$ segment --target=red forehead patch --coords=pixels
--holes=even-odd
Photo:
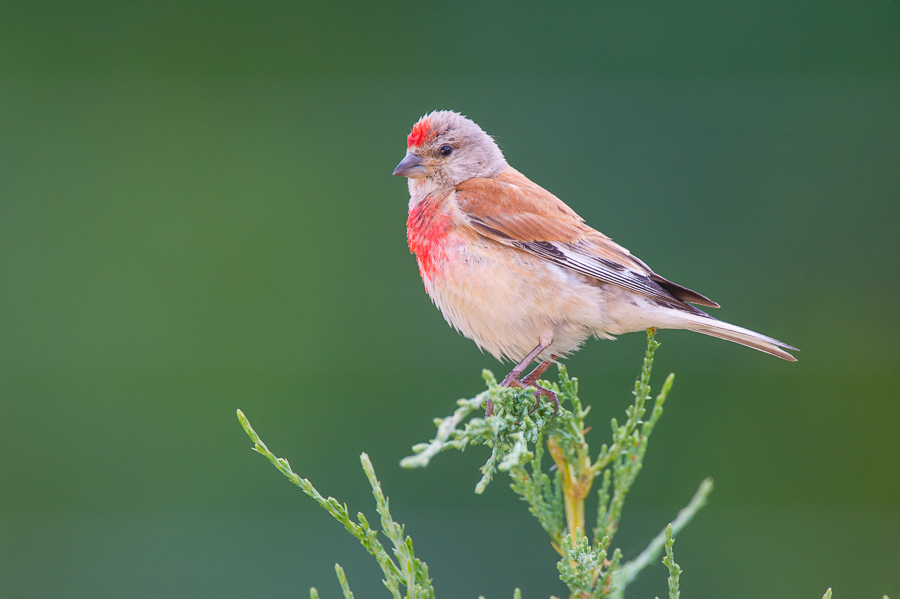
[[[428,136],[430,128],[430,120],[426,118],[422,118],[416,123],[408,137],[408,148],[419,146]]]

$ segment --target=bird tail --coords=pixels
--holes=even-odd
[[[719,320],[707,315],[691,314],[682,314],[682,327],[688,330],[708,335],[743,345],[789,361],[797,361],[797,359],[785,350],[800,351],[795,348],[781,341],[741,327]]]

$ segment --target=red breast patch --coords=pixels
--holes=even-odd
[[[450,225],[450,215],[437,209],[437,205],[424,201],[410,211],[407,224],[407,232],[410,251],[416,255],[421,275],[427,287],[429,283],[433,282],[439,268],[447,262],[446,239]]]

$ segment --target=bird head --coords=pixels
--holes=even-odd
[[[429,192],[437,190],[451,188],[468,179],[492,177],[504,170],[508,165],[495,141],[476,124],[461,114],[451,111],[435,111],[424,116],[415,124],[407,139],[407,154],[394,170],[392,174],[409,178],[410,186],[425,185]]]

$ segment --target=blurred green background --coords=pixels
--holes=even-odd
[[[448,108],[465,112],[499,140],[509,161],[663,274],[722,303],[716,315],[801,347],[796,365],[694,333],[662,331],[656,376],[677,372],[676,384],[623,518],[619,540],[628,559],[674,516],[706,475],[717,481],[711,503],[677,539],[684,597],[820,597],[828,585],[841,597],[900,596],[900,356],[897,346],[900,248],[900,7],[895,0],[722,2],[432,3],[219,2],[3,2],[0,25],[0,597],[302,597],[313,584],[327,597],[341,596],[331,565],[342,563],[358,596],[386,596],[373,561],[342,529],[251,450],[233,412],[241,407],[273,450],[328,493],[374,515],[357,455],[369,451],[399,520],[406,523],[442,597],[509,597],[516,585],[530,598],[564,594],[546,536],[500,479],[480,498],[472,492],[485,451],[441,456],[425,471],[400,471],[397,461],[433,433],[432,417],[449,413],[455,399],[481,390],[480,369],[506,370],[448,327],[426,296],[405,240],[406,184],[389,173],[404,154],[406,133],[421,113]],[[568,362],[593,410],[593,443],[606,439],[607,421],[626,406],[644,346],[643,334],[591,343]],[[665,594],[665,567],[657,564],[630,589],[630,598]]]

